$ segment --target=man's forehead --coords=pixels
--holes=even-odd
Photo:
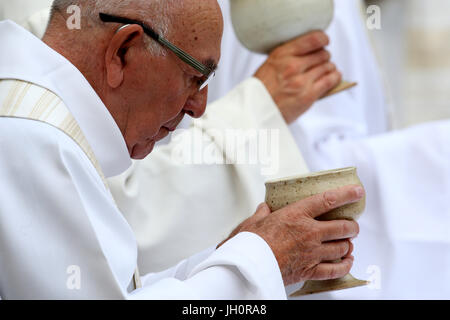
[[[221,45],[221,32],[211,30],[211,28],[194,28],[190,30],[185,30],[179,34],[178,41],[180,48],[181,48],[193,56],[210,69],[215,70],[219,62]]]
[[[183,9],[175,13],[172,20],[173,25],[171,29],[169,41],[174,41],[174,43],[187,52],[206,66],[213,70],[217,69],[220,57],[220,51],[223,28],[223,20],[220,7],[216,0],[206,0],[198,1],[188,0],[184,2]]]

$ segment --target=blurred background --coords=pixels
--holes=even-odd
[[[381,30],[368,30],[373,42],[382,70],[391,105],[391,123],[393,128],[402,128],[425,121],[436,120],[450,117],[450,0],[365,0],[365,9],[370,5],[378,5],[381,9]]]
[[[422,122],[450,117],[450,0],[362,0],[363,18],[365,19],[370,15],[365,10],[371,5],[378,5],[381,9],[381,29],[367,30],[373,43],[385,81],[390,104],[391,124],[392,129],[404,128]],[[0,0],[0,20],[8,18],[26,26],[27,17],[50,5],[52,0]]]

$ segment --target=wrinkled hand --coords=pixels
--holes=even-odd
[[[286,122],[290,124],[311,107],[313,103],[339,84],[342,77],[340,73],[336,70],[336,66],[330,62],[330,53],[322,48],[330,43],[328,36],[324,33],[320,31],[314,31],[293,40],[280,46],[272,51],[265,63],[261,66],[254,76],[262,81],[278,106]]]
[[[334,279],[342,277],[349,273],[353,263],[353,246],[350,240],[358,235],[359,227],[356,222],[344,220],[328,221],[319,221],[314,218],[341,206],[358,201],[364,196],[364,191],[360,186],[346,186],[346,187],[316,195],[285,207],[271,214],[269,207],[264,203],[259,206],[255,214],[235,229],[228,239],[240,232],[252,232],[263,238],[270,246],[278,262],[285,285],[293,284],[301,281]],[[340,263],[330,263],[330,261],[342,259]]]

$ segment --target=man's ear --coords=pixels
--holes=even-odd
[[[142,43],[143,31],[142,27],[138,25],[128,25],[115,34],[107,46],[105,57],[106,78],[108,85],[112,88],[117,88],[122,84],[124,77],[124,69],[127,63],[126,54],[131,47],[140,45]]]

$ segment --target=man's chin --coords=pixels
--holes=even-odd
[[[155,141],[151,140],[153,141],[150,141],[146,144],[142,145],[138,145],[134,146],[131,152],[131,158],[135,160],[142,160],[146,158],[153,150],[155,145]]]
[[[137,160],[141,160],[145,158],[153,151],[156,141],[159,141],[163,139],[168,136],[170,130],[164,127],[162,127],[156,136],[151,139],[150,139],[143,143],[136,144],[132,149],[130,153],[131,154],[131,158]]]

